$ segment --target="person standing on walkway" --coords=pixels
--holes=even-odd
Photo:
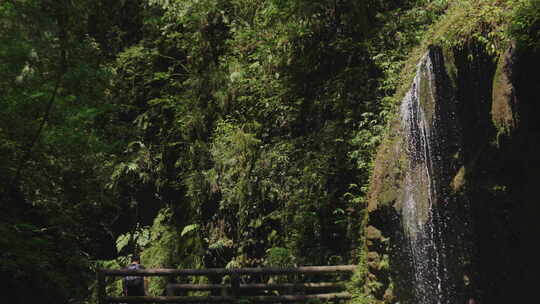
[[[147,282],[146,277],[138,276],[130,276],[123,277],[123,290],[124,296],[145,296],[147,288]],[[133,254],[131,258],[131,264],[127,266],[127,270],[140,270],[145,268],[141,263],[140,258],[138,254]]]

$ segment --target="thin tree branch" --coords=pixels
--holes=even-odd
[[[63,78],[67,70],[67,54],[66,50],[67,48],[66,43],[67,39],[66,26],[66,15],[64,10],[60,9],[56,18],[59,30],[59,37],[61,45],[60,54],[60,69],[53,92],[46,108],[45,113],[38,129],[32,140],[30,142],[25,153],[18,166],[14,177],[10,185],[11,188],[15,187],[19,181],[24,167],[30,158],[34,148],[37,143],[42,132],[48,120]]]
[[[59,90],[62,78],[62,73],[58,78],[56,82],[55,87],[47,106],[44,116],[36,133],[33,138],[30,142],[28,146],[27,150],[20,162],[15,175],[11,183],[10,184],[13,188],[19,180],[22,173],[22,170],[27,161],[29,160],[32,152],[49,118],[50,114],[52,108]]]

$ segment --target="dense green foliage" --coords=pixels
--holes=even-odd
[[[131,117],[137,124],[131,151],[114,175],[114,187],[140,187],[144,184],[155,189],[162,202],[173,208],[180,225],[198,225],[198,234],[208,250],[204,253],[210,265],[253,265],[263,263],[268,248],[289,248],[289,254],[303,264],[328,263],[329,259],[349,259],[354,248],[351,242],[335,242],[346,235],[351,241],[357,237],[352,220],[356,205],[351,201],[350,185],[358,182],[358,173],[348,154],[359,114],[378,109],[370,83],[358,85],[358,81],[369,79],[369,71],[359,65],[370,60],[363,40],[367,16],[364,8],[352,3],[321,3],[314,7],[301,2],[243,1],[158,2],[150,3],[151,15],[145,22],[148,35],[137,44],[120,53],[116,62],[114,88],[116,104],[130,105],[118,114]]]
[[[403,68],[410,51],[428,34],[438,38],[437,31],[429,28],[447,11],[459,11],[444,0],[389,1],[317,0],[176,0],[99,1],[80,0],[8,0],[0,3],[0,66],[1,115],[0,130],[1,214],[0,275],[10,278],[6,286],[16,297],[13,303],[24,303],[47,296],[50,302],[82,301],[91,294],[92,270],[96,266],[122,267],[131,251],[142,251],[143,262],[152,267],[231,267],[261,265],[294,265],[358,263],[362,254],[361,239],[366,187],[372,168],[372,159],[396,100],[392,97],[403,78]],[[510,15],[515,21],[507,33],[526,45],[538,47],[538,2],[508,1],[521,4],[512,10],[496,1],[493,21]],[[150,286],[153,294],[162,292],[162,283],[156,281]],[[473,22],[468,29],[479,39],[484,37]],[[458,1],[477,9],[480,1]],[[478,9],[480,17],[491,10]],[[23,291],[30,288],[36,292],[29,294]]]
[[[530,1],[516,1],[515,6],[516,7],[513,11],[513,16],[514,22],[510,24],[510,33],[521,47],[530,48],[536,51],[540,50],[540,1],[536,0],[532,0]]]
[[[3,156],[0,162],[1,181],[0,186],[2,199],[0,228],[3,236],[1,243],[2,277],[8,278],[3,295],[16,293],[15,302],[40,298],[46,295],[53,303],[85,292],[88,275],[88,256],[99,253],[101,244],[96,244],[94,240],[106,234],[104,227],[112,221],[112,215],[109,211],[113,206],[103,193],[103,181],[108,174],[102,165],[107,159],[107,154],[115,149],[101,137],[103,126],[98,118],[108,110],[105,100],[108,72],[100,63],[98,46],[85,32],[84,20],[90,5],[88,1],[5,1],[0,5],[1,73],[0,87],[1,97],[0,150]]]

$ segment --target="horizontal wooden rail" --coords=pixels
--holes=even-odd
[[[98,289],[98,304],[117,303],[189,303],[234,302],[240,299],[248,299],[253,302],[269,303],[282,302],[299,302],[313,300],[335,300],[350,299],[351,295],[346,292],[335,292],[344,289],[343,283],[292,283],[270,284],[240,284],[240,275],[277,275],[300,274],[325,274],[346,272],[353,273],[356,269],[357,265],[342,265],[338,266],[308,266],[289,268],[244,268],[228,269],[224,268],[202,269],[142,269],[138,270],[116,269],[98,269],[97,273]],[[106,295],[106,276],[121,277],[130,275],[139,276],[211,276],[215,275],[220,276],[230,275],[232,284],[168,284],[166,291],[168,296],[142,296],[112,297]],[[257,295],[243,296],[241,290],[260,290],[301,291],[320,292],[329,291],[335,293],[324,293],[301,295]],[[222,296],[174,296],[174,290],[208,291],[222,289]]]
[[[190,303],[213,302],[211,303],[220,302],[234,302],[239,300],[239,298],[231,296],[169,296],[165,297],[163,296],[159,297],[153,296],[132,296],[130,297],[107,297],[106,299],[107,303]],[[306,301],[319,299],[320,300],[341,300],[350,299],[351,295],[345,291],[340,293],[304,295],[293,295],[271,296],[252,296],[240,297],[240,299],[248,299],[253,302],[269,303],[282,302]]]
[[[254,275],[258,274],[263,275],[274,275],[297,274],[318,274],[342,272],[352,272],[358,267],[355,265],[340,265],[338,266],[309,266],[290,268],[240,268],[232,269],[220,268],[198,269],[150,269],[138,270],[116,269],[105,269],[101,270],[104,276],[124,276],[128,275],[149,276],[181,276],[191,275],[195,276],[218,275],[230,275],[234,274],[239,275]]]
[[[290,290],[295,291],[307,290],[336,289],[344,289],[346,284],[340,283],[330,283],[324,282],[322,283],[299,283],[263,284],[242,284],[237,287],[241,290]],[[219,290],[225,288],[231,288],[230,284],[226,285],[220,284],[168,284],[167,288],[172,290],[195,291],[202,291]]]

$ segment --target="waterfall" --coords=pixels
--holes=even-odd
[[[438,120],[436,107],[437,93],[437,74],[434,70],[433,54],[428,52],[420,61],[417,67],[416,74],[411,88],[403,99],[400,110],[403,141],[402,148],[406,150],[407,159],[401,203],[402,220],[404,232],[409,244],[412,266],[414,270],[414,295],[418,304],[445,304],[451,302],[448,298],[446,267],[444,261],[444,254],[445,250],[440,227],[441,223],[437,214],[436,207],[441,196],[437,176],[441,170],[441,158],[439,150],[441,140],[438,135],[436,125]]]

